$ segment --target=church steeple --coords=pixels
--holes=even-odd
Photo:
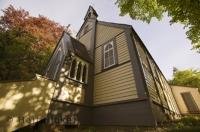
[[[97,19],[98,15],[92,6],[89,6],[89,7],[84,19],[86,21],[88,19]]]
[[[98,14],[97,13],[92,6],[89,6],[89,7],[84,18],[84,22],[81,27],[79,31],[76,36],[77,39],[86,46],[88,52],[92,60],[94,58],[94,54],[96,35],[96,26]]]

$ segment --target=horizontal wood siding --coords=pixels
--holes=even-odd
[[[158,103],[160,103],[160,100],[156,90],[156,86],[154,81],[153,78],[153,77],[146,68],[144,68],[145,82],[146,80],[148,91],[149,89],[149,93],[152,100]]]
[[[149,91],[150,96],[152,100],[160,104],[161,101],[160,101],[158,93],[157,93],[155,81],[154,82],[153,76],[150,71],[151,71],[150,68],[150,66],[149,66],[146,54],[144,50],[141,46],[139,42],[137,41],[136,40],[137,51],[138,49],[140,59],[142,64],[143,71],[145,76],[145,80],[147,85],[147,87]]]
[[[151,57],[149,53],[142,47],[141,42],[137,39],[133,38],[136,42],[136,46],[139,53],[140,60],[142,64],[143,71],[145,76],[145,79],[150,96],[153,101],[156,102],[166,108],[169,109],[177,114],[179,114],[179,112],[175,101],[173,97],[171,89],[169,85],[158,67],[155,62]]]
[[[119,28],[111,27],[98,24],[97,23],[97,27],[96,42],[96,47],[97,47],[103,44],[114,37],[115,36],[121,32],[123,32],[123,29]]]
[[[91,30],[85,34],[82,36],[80,36],[82,37],[78,40],[85,45],[88,51],[90,48],[91,44],[91,40],[92,30]]]
[[[102,58],[103,60],[102,55],[102,49],[101,48],[103,47],[100,47],[96,49],[95,52],[95,74],[101,72],[102,66]]]
[[[128,43],[126,38],[125,33],[122,33],[119,35],[115,37],[114,35],[113,38],[114,36],[116,41],[115,45],[116,43],[117,51],[117,55],[116,53],[118,60],[118,64],[120,64],[126,62],[130,60],[130,57],[128,49]],[[102,55],[103,57],[102,53],[103,55],[102,50],[103,46],[99,46],[101,47],[96,48],[95,55],[95,74],[101,72],[102,68],[102,58],[103,60]]]
[[[130,57],[128,49],[128,43],[126,38],[125,33],[123,33],[119,35],[116,37],[117,50],[118,58],[118,63],[120,64],[129,60],[130,60]]]
[[[132,70],[132,67],[130,62],[128,62],[128,63],[102,73],[95,76],[94,89],[94,104],[100,104],[113,102],[127,100],[137,98],[137,93],[135,84],[134,77]]]
[[[86,25],[87,27],[87,29],[88,31],[92,29],[93,25],[93,23],[88,21],[88,22],[84,24],[79,34],[80,38],[84,35],[85,35],[85,30],[84,32]]]

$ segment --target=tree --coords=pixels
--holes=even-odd
[[[190,69],[184,70],[180,70],[176,69],[175,71],[174,69],[173,78],[173,79],[169,81],[170,84],[175,85],[185,86],[194,87],[200,88],[200,70]]]
[[[35,73],[42,73],[53,50],[65,27],[60,25],[57,23],[45,17],[40,15],[37,17],[30,16],[28,12],[22,9],[16,9],[11,5],[3,11],[3,16],[0,17],[0,75],[0,80],[4,80],[29,79],[33,77]],[[67,26],[67,32],[71,32]]]
[[[167,13],[169,17],[171,17],[170,24],[176,23],[180,23],[184,25],[184,28],[187,28],[188,31],[186,33],[187,37],[191,40],[193,48],[200,52],[200,5],[200,1],[198,0],[117,0],[118,7],[119,7],[121,11],[121,15],[125,15],[127,14],[133,19],[137,20],[141,20],[145,22],[150,23],[150,22],[152,18],[156,18],[159,20],[163,19],[162,18],[164,13]]]

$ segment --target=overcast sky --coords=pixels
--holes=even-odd
[[[149,24],[144,23],[140,21],[136,21],[131,19],[127,16],[123,17],[119,16],[119,11],[118,7],[114,4],[116,0],[0,0],[0,9],[4,9],[11,4],[15,7],[19,8],[20,7],[30,12],[30,14],[36,16],[39,14],[43,15],[61,24],[67,26],[69,23],[74,32],[77,32],[83,22],[84,17],[89,5],[93,6],[99,15],[98,20],[111,22],[128,24],[132,25],[150,52],[167,79],[170,79],[172,76],[172,71],[173,67],[177,67],[179,69],[196,68],[200,69],[200,54],[197,54],[195,51],[191,50],[191,42],[187,39],[185,34],[185,30],[183,30],[183,26],[179,24],[175,24],[170,26],[168,17],[165,17],[162,21],[158,21],[154,20]],[[2,15],[2,12],[0,12],[0,15]]]

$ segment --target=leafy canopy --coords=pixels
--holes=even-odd
[[[189,69],[185,70],[181,70],[175,69],[173,75],[173,79],[168,82],[173,85],[187,86],[192,87],[196,87],[200,88],[200,70]]]
[[[0,80],[12,80],[25,79],[29,79],[33,77],[36,72],[41,74],[44,69],[45,68],[50,55],[52,52],[65,27],[64,27],[53,21],[45,17],[40,15],[37,17],[30,16],[28,12],[22,9],[16,9],[10,5],[9,7],[3,10],[3,14],[0,18]],[[69,28],[65,29],[69,32]]]
[[[200,52],[200,0],[117,0],[118,7],[119,7],[121,11],[121,15],[125,15],[127,14],[133,19],[137,20],[141,20],[148,23],[153,19],[151,18],[156,18],[159,20],[163,19],[162,18],[164,13],[167,13],[170,18],[171,18],[170,22],[171,24],[176,23],[180,23],[184,25],[184,27],[188,29],[186,33],[187,37],[191,40],[193,48]]]

